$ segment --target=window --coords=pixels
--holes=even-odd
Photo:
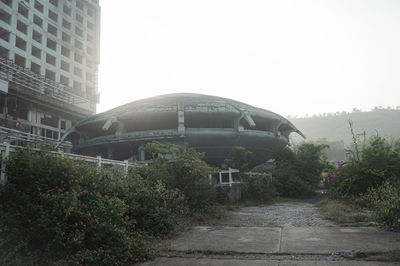
[[[20,4],[18,8],[18,13],[27,18],[28,18],[28,10],[24,5]]]
[[[77,14],[76,15],[76,21],[81,22],[79,23],[83,24],[83,17],[81,15]]]
[[[26,49],[26,41],[25,41],[17,36],[16,37],[16,47],[20,48],[20,49],[25,51]]]
[[[51,80],[55,81],[55,72],[52,71],[48,69],[46,69],[45,76],[46,78]]]
[[[93,17],[94,15],[94,11],[92,9],[88,8],[87,13],[90,17]]]
[[[48,17],[55,22],[57,22],[58,18],[58,15],[54,12],[50,10],[48,12]]]
[[[87,27],[92,30],[94,29],[94,24],[88,21],[87,22]]]
[[[34,46],[32,46],[31,54],[39,59],[41,59],[41,50],[38,48]]]
[[[83,32],[81,28],[77,27],[75,27],[75,33],[81,37],[83,37]]]
[[[70,35],[66,34],[68,33],[63,32],[62,35],[62,40],[65,42],[70,43],[71,39]]]
[[[37,26],[42,27],[43,24],[43,20],[39,17],[35,15],[34,14],[33,21]]]
[[[65,85],[68,86],[69,86],[69,78],[66,77],[62,75],[60,75],[60,83]]]
[[[87,39],[88,41],[93,42],[94,40],[93,36],[92,36],[89,34],[87,34]]]
[[[47,63],[52,65],[55,66],[56,66],[56,57],[49,54],[46,54],[46,61]]]
[[[76,7],[81,10],[83,10],[83,6],[82,2],[78,1],[76,1]]]
[[[86,66],[90,68],[91,68],[95,66],[93,62],[94,61],[92,61],[88,59],[86,59]]]
[[[63,60],[61,60],[61,69],[67,72],[69,72],[70,68],[70,65],[66,62]]]
[[[26,60],[25,58],[17,54],[15,54],[15,60],[14,60],[16,64],[20,66],[25,68],[25,64]]]
[[[31,71],[39,75],[41,75],[41,69],[40,65],[37,64],[33,62],[31,62]]]
[[[71,14],[71,8],[67,7],[69,6],[64,5],[63,8],[64,13],[70,16]]]
[[[9,40],[10,32],[5,29],[1,27],[0,28],[0,39],[2,39],[7,42],[9,42]]]
[[[88,48],[86,49],[88,54],[90,55],[94,55],[94,49],[90,47],[86,47]]]
[[[32,38],[39,43],[42,43],[42,35],[38,32],[34,30],[32,30]]]
[[[25,34],[27,34],[27,25],[24,23],[18,20],[17,23],[17,29],[21,32]]]
[[[66,57],[69,57],[70,55],[70,50],[64,46],[62,46],[61,54]]]
[[[56,37],[57,37],[57,28],[50,24],[48,24],[48,29],[47,27],[48,31],[47,29],[48,32]]]
[[[35,5],[34,3],[35,10],[36,8],[39,12],[43,13],[43,6],[39,1],[35,0]]]
[[[73,88],[77,90],[81,90],[82,86],[82,84],[80,82],[76,81],[74,81],[73,84]]]
[[[1,0],[1,2],[2,2],[6,5],[10,7],[12,7],[12,0]]]
[[[74,74],[80,77],[82,77],[82,70],[76,67],[74,69]]]
[[[50,0],[49,2],[56,7],[58,7],[58,0]]]
[[[1,46],[0,47],[0,57],[4,58],[8,58],[9,54],[9,50]]]
[[[54,41],[50,39],[47,39],[47,47],[55,51],[57,50],[57,43]]]
[[[62,24],[64,28],[66,28],[70,30],[71,28],[71,23],[68,21],[64,19],[63,20],[63,24]]]
[[[11,15],[4,10],[2,9],[0,9],[0,20],[1,20],[6,23],[9,24],[10,24],[11,20]]]
[[[75,47],[79,49],[83,49],[83,43],[77,40],[75,40]]]
[[[77,62],[81,64],[82,64],[83,58],[82,56],[76,53],[75,52],[74,58],[75,62]]]
[[[93,74],[88,72],[86,72],[86,80],[90,82],[91,82],[95,81],[93,79]]]

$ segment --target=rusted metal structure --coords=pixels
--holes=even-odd
[[[219,166],[223,163],[224,159],[232,157],[235,146],[242,146],[253,152],[253,159],[250,165],[254,165],[265,162],[278,147],[289,144],[289,134],[293,132],[303,135],[292,123],[280,115],[236,101],[224,98],[197,94],[169,94],[136,101],[90,117],[78,123],[67,132],[64,138],[69,138],[73,144],[73,150],[78,153],[93,156],[99,155],[106,158],[121,160],[142,161],[146,160],[146,155],[138,148],[153,140],[177,144],[187,143],[198,151],[205,152],[205,160],[211,164]]]

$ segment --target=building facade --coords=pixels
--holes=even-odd
[[[0,0],[0,127],[6,127],[58,140],[76,122],[95,113],[99,97],[97,82],[97,75],[99,60],[100,22],[100,8],[98,0]]]

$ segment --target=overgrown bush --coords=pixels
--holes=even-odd
[[[386,182],[396,185],[396,186],[400,184],[400,148],[394,143],[389,143],[386,139],[379,136],[373,136],[362,150],[355,153],[345,165],[341,167],[331,175],[329,191],[331,196],[348,196],[357,195],[365,193],[370,189],[379,187]]]
[[[274,185],[279,195],[289,197],[293,197],[311,195],[321,182],[321,173],[323,169],[327,167],[327,163],[323,155],[323,150],[328,146],[324,145],[317,145],[310,143],[304,143],[292,150],[288,147],[283,147],[272,155],[275,162],[275,168],[273,171]]]
[[[370,204],[371,204],[376,221],[390,228],[396,229],[400,229],[400,188],[396,187],[388,182],[385,182],[384,184],[376,188],[370,188],[367,194]]]
[[[22,150],[12,153],[7,163],[7,171],[8,183],[0,188],[0,197],[1,235],[2,241],[1,253],[2,264],[15,264],[21,256],[26,262],[32,260],[36,264],[49,264],[43,260],[57,261],[61,263],[96,264],[133,263],[146,257],[147,253],[143,246],[143,237],[137,229],[135,220],[128,216],[128,206],[122,199],[111,195],[111,183],[115,180],[96,168],[67,159],[57,158],[47,153],[36,153],[26,150]]]
[[[276,192],[271,179],[271,176],[265,173],[266,174],[252,175],[247,175],[242,177],[241,183],[241,187],[242,199],[245,200],[255,201],[262,202],[267,202],[271,200],[276,196]]]
[[[213,212],[216,200],[215,188],[209,182],[209,175],[217,171],[201,159],[204,155],[185,145],[181,146],[168,144],[164,144],[156,142],[150,142],[143,149],[152,156],[152,161],[145,167],[139,169],[139,173],[142,177],[150,182],[156,182],[160,180],[165,184],[166,188],[174,190],[177,189],[184,195],[185,204],[188,208],[191,215],[207,214]]]

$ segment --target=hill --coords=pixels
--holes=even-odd
[[[310,141],[328,144],[339,148],[340,146],[349,147],[352,143],[352,137],[349,125],[349,120],[353,121],[353,129],[356,134],[361,134],[365,132],[367,137],[378,134],[389,139],[400,139],[400,110],[396,109],[384,109],[376,108],[372,111],[366,112],[357,111],[350,113],[344,113],[346,112],[323,115],[318,115],[310,117],[300,118],[288,118],[307,138],[306,141]],[[302,138],[293,134],[291,141],[295,144],[303,140]],[[362,141],[364,137],[360,135],[360,140]]]

